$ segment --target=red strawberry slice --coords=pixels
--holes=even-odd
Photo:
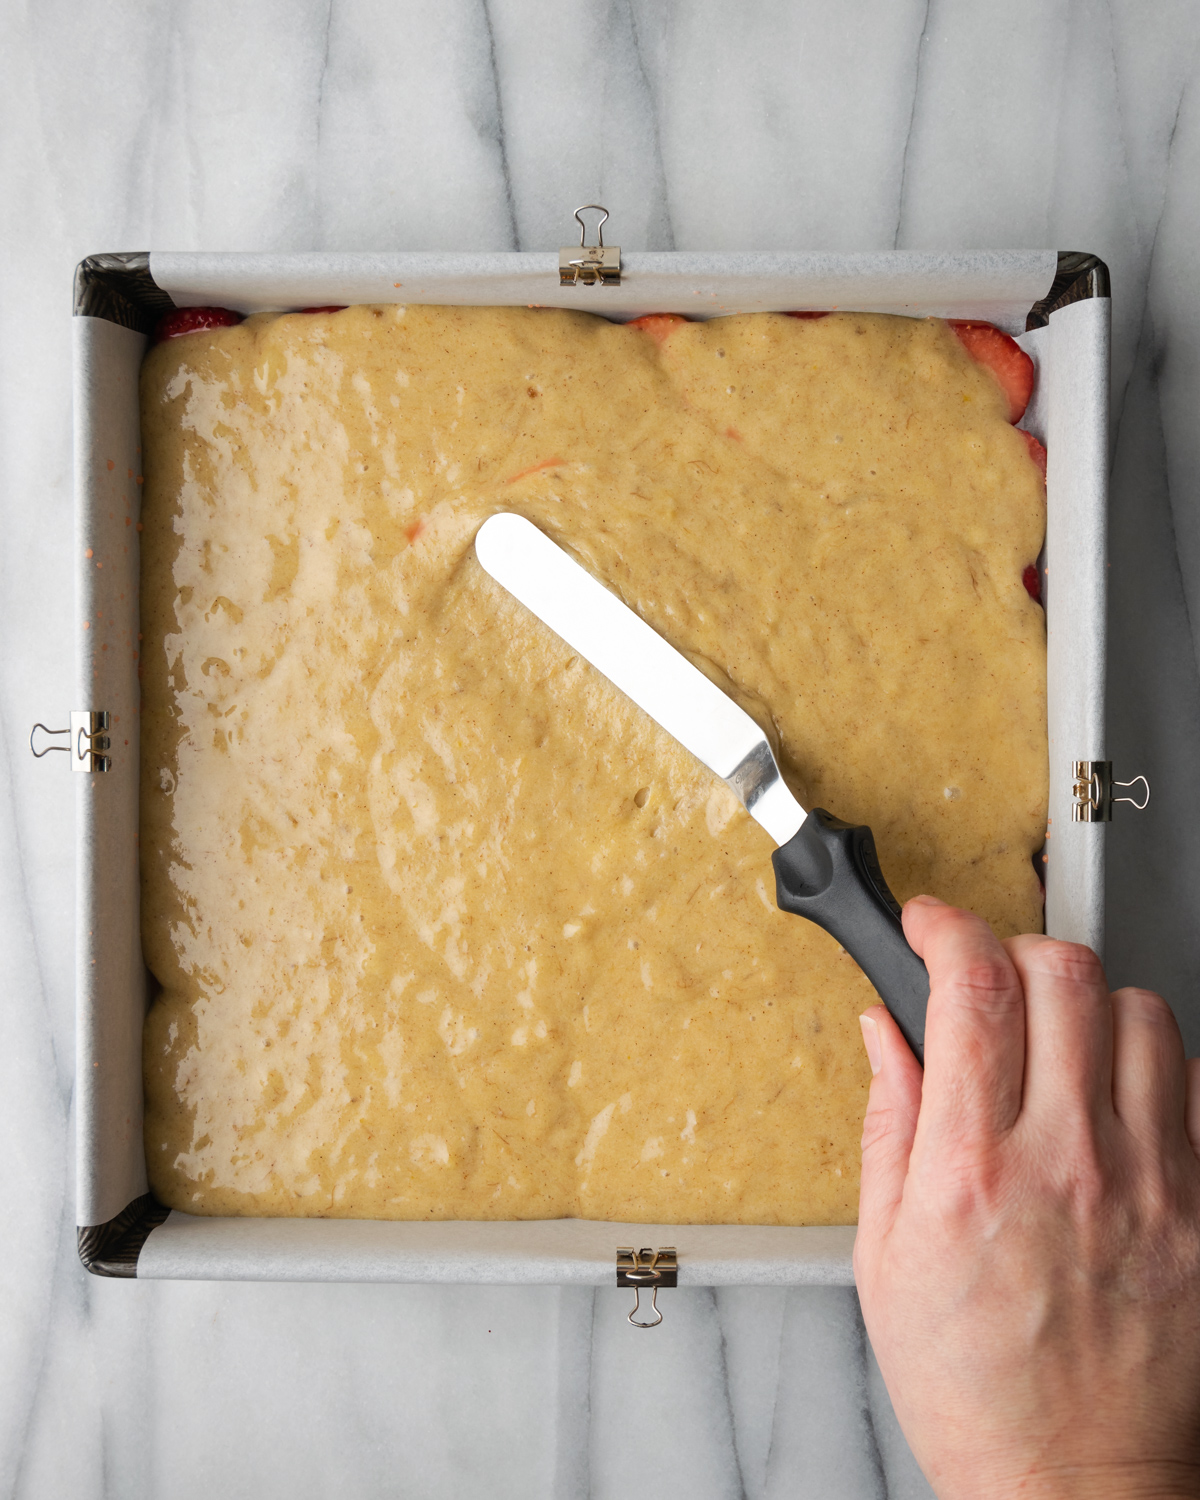
[[[1023,585],[1030,596],[1037,604],[1042,602],[1040,574],[1035,564],[1030,564],[1024,570],[1022,576]]]
[[[1030,432],[1018,428],[1026,443],[1030,457],[1039,470],[1044,482],[1047,474],[1047,453],[1045,448]]]
[[[220,327],[234,326],[243,321],[243,315],[229,309],[217,307],[187,307],[175,309],[161,318],[155,330],[154,339],[155,343],[203,330]]]
[[[802,311],[787,311],[785,315],[794,318],[808,320],[813,320],[823,318],[829,315],[829,311],[819,311],[806,310]]]
[[[300,313],[309,314],[335,313],[345,309],[346,305],[335,305],[331,306],[306,307],[295,310]]]
[[[627,326],[640,328],[650,335],[657,344],[663,344],[676,328],[689,320],[680,315],[669,313],[645,315],[630,322]]]
[[[1011,337],[987,322],[950,319],[949,325],[974,359],[987,367],[997,378],[1008,399],[1010,422],[1016,423],[1024,413],[1033,389],[1034,369],[1032,360]]]

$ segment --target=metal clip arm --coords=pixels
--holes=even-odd
[[[1140,783],[1144,789],[1144,796],[1140,802],[1135,797],[1113,797],[1112,802],[1123,802],[1131,805],[1137,810],[1145,810],[1150,800],[1150,785],[1145,775],[1139,775],[1129,781],[1113,781],[1112,786],[1120,788],[1131,788]]]
[[[56,730],[50,728],[38,721],[31,728],[29,740],[31,753],[36,758],[43,758],[46,754],[56,751],[70,753],[70,744],[51,744],[45,745],[39,750],[35,743],[35,736],[40,729],[48,737],[70,736],[71,730],[69,726],[65,728]]]

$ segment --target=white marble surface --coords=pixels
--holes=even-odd
[[[613,238],[631,249],[1048,246],[1097,251],[1112,267],[1115,322],[1110,749],[1119,771],[1151,776],[1155,803],[1111,827],[1109,951],[1112,981],[1155,984],[1177,1005],[1192,1051],[1200,1050],[1197,806],[1200,786],[1200,9],[1195,0],[744,0],[332,0],[3,0],[0,84],[4,275],[0,314],[0,456],[4,510],[0,674],[0,941],[9,982],[0,1005],[0,1106],[5,1214],[0,1222],[0,1493],[24,1497],[395,1496],[847,1497],[926,1496],[866,1347],[853,1293],[837,1290],[682,1290],[664,1295],[668,1321],[651,1335],[624,1324],[625,1293],[589,1290],[112,1283],[86,1278],[75,1259],[71,1184],[73,804],[66,765],[29,759],[27,726],[71,707],[69,306],[72,265],[89,251],[142,248],[556,248],[577,202],[599,199],[613,209]]]

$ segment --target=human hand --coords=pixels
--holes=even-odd
[[[860,1219],[854,1261],[864,1319],[901,1426],[940,1500],[999,1500],[1003,1497],[1197,1497],[1200,1485],[1200,1062],[1185,1062],[1178,1026],[1161,997],[1135,988],[1109,993],[1100,961],[1086,948],[1031,935],[1000,943],[982,920],[922,896],[904,908],[905,934],[928,966],[931,981],[924,1076],[887,1011],[875,1006],[862,1020],[874,1074],[864,1126]]]

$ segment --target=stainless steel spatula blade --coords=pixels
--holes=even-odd
[[[513,513],[492,515],[476,534],[476,555],[485,570],[728,785],[749,812],[780,846],[790,840],[804,823],[807,814],[786,787],[766,736],[754,720],[646,623],[530,522]]]

